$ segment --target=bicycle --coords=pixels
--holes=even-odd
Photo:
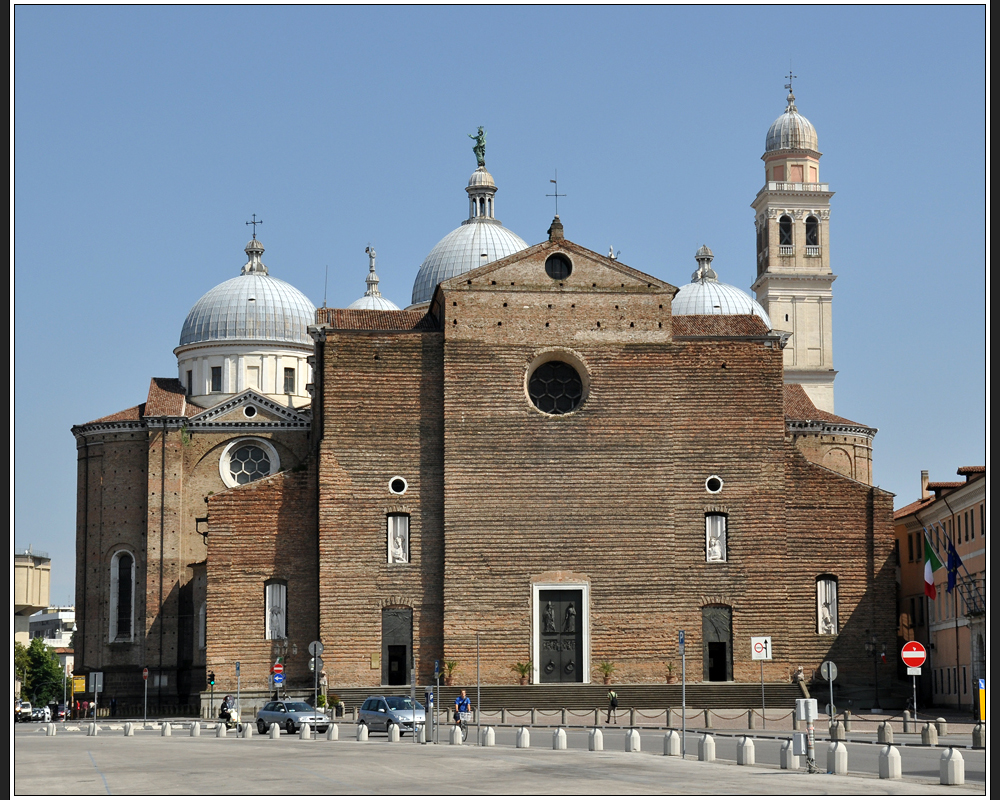
[[[462,734],[462,742],[466,741],[468,734],[468,724],[472,719],[472,712],[458,712],[457,716],[460,718],[456,722],[460,729]]]

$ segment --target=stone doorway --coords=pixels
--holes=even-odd
[[[537,629],[539,638],[538,678],[541,683],[584,682],[583,646],[584,635],[583,626],[583,592],[578,589],[539,590]]]
[[[409,674],[412,655],[412,608],[387,608],[382,610],[382,685],[400,686],[409,684]]]
[[[732,681],[732,610],[727,606],[707,606],[702,609],[703,615],[703,679],[707,681]]]

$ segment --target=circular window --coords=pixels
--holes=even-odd
[[[561,253],[554,253],[547,258],[545,264],[545,271],[550,278],[557,280],[568,278],[572,271],[572,264],[568,257]]]
[[[584,385],[579,372],[570,364],[564,361],[553,360],[543,362],[532,372],[528,382],[528,393],[533,405],[543,413],[555,415],[565,414],[575,410],[582,402],[584,394]]]
[[[252,406],[246,406],[244,409],[244,414],[247,418],[251,418],[257,415],[257,411],[256,407]]]
[[[722,479],[715,475],[712,475],[706,480],[705,485],[707,491],[714,494],[721,492],[723,485]]]
[[[408,487],[408,485],[405,479],[399,476],[395,476],[390,480],[389,487],[390,492],[394,494],[404,494]]]
[[[255,481],[273,474],[278,470],[279,462],[277,452],[271,444],[263,440],[251,439],[244,439],[230,443],[225,449],[220,460],[220,474],[227,487],[235,487]]]

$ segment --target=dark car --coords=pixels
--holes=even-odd
[[[400,733],[413,731],[415,725],[423,725],[425,721],[425,708],[417,701],[415,708],[410,698],[405,696],[371,696],[364,703],[359,713],[359,722],[366,724],[371,731],[387,731],[390,723],[399,726]]]
[[[325,713],[318,711],[306,702],[286,700],[269,702],[258,712],[256,722],[257,729],[260,734],[267,733],[272,723],[277,723],[279,727],[289,733],[296,733],[305,722],[315,730],[321,733],[326,733],[331,720]]]

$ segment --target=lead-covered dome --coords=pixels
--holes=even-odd
[[[430,302],[437,284],[525,249],[529,246],[523,239],[503,226],[495,216],[495,195],[497,188],[490,174],[483,165],[473,172],[466,188],[470,204],[470,217],[438,242],[422,262],[414,283],[411,301],[413,305]]]
[[[312,344],[306,328],[315,320],[315,307],[303,293],[286,282],[268,275],[267,267],[260,260],[265,248],[254,238],[247,245],[245,251],[249,259],[238,276],[219,284],[200,298],[190,310],[182,328],[179,346],[205,342],[236,340],[263,340],[277,343]]]
[[[785,112],[774,121],[767,132],[765,152],[789,149],[818,151],[818,137],[815,127],[805,117],[798,113],[795,103],[795,97],[790,91],[787,97],[787,106]]]
[[[768,314],[759,303],[737,287],[719,282],[716,273],[710,265],[714,257],[710,249],[703,245],[695,256],[699,266],[692,276],[691,282],[679,289],[671,304],[671,311],[673,316],[706,315],[745,315],[752,314],[760,317],[770,331],[772,327]]]
[[[383,296],[378,287],[380,280],[375,271],[376,252],[373,246],[368,246],[365,251],[369,257],[369,273],[366,279],[366,290],[363,296],[349,305],[348,309],[377,310],[381,311],[388,310],[400,310],[397,305]]]

